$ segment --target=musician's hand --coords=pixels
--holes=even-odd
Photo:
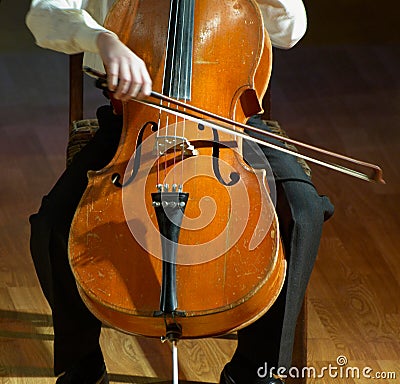
[[[135,54],[117,38],[113,34],[106,33],[100,33],[97,39],[97,44],[99,49],[99,53],[102,59],[106,69],[109,89],[115,92],[114,97],[121,100],[126,101],[133,97],[142,98],[149,95],[152,89],[152,82],[144,61]]]

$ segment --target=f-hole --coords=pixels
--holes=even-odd
[[[151,127],[152,131],[155,132],[158,130],[158,126],[156,122],[149,121],[144,124],[140,131],[138,135],[137,144],[135,153],[134,162],[132,169],[131,174],[128,180],[123,184],[120,181],[122,176],[118,173],[114,173],[111,177],[111,181],[116,187],[121,188],[125,186],[130,184],[135,178],[138,172],[140,166],[141,160],[141,146],[143,139],[144,132],[147,127]]]

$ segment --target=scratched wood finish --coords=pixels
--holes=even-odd
[[[330,365],[337,366],[336,360],[341,354],[348,358],[347,367],[371,367],[374,372],[397,372],[397,379],[337,378],[311,378],[308,383],[340,384],[397,383],[400,376],[399,336],[400,322],[398,291],[400,283],[399,240],[399,126],[398,103],[400,98],[398,77],[399,39],[386,46],[374,37],[374,46],[364,39],[362,46],[345,44],[348,37],[341,30],[341,45],[319,46],[312,44],[314,22],[310,24],[310,35],[301,48],[286,52],[276,52],[273,89],[273,115],[291,136],[375,161],[385,169],[386,186],[366,184],[313,167],[314,180],[321,193],[328,193],[336,207],[335,216],[325,226],[319,255],[308,292],[308,365],[321,369]],[[28,0],[17,2],[0,2],[0,63],[1,95],[0,112],[0,248],[0,384],[54,384],[52,376],[52,335],[50,311],[40,291],[28,250],[29,228],[27,218],[38,206],[41,196],[48,192],[65,165],[65,150],[68,127],[67,58],[35,48],[32,40],[22,26]],[[157,341],[127,336],[106,328],[101,339],[112,383],[134,383],[168,382],[171,361],[168,346]],[[208,339],[181,342],[180,363],[182,380],[197,382],[216,382],[221,369],[234,350],[235,340]],[[102,96],[90,91],[86,96],[86,111],[92,111]],[[12,44],[2,38],[14,29],[17,35]],[[348,24],[355,28],[355,16],[349,15],[341,26]],[[339,7],[338,12],[337,20],[343,20],[344,9]],[[316,2],[307,1],[307,5],[315,13]],[[361,42],[350,35],[352,43]],[[324,41],[319,33],[318,42]]]
[[[128,333],[160,338],[165,332],[166,323],[174,322],[171,317],[153,316],[160,308],[161,273],[162,269],[161,256],[172,256],[162,252],[156,216],[152,201],[157,185],[181,185],[189,200],[185,207],[185,217],[182,222],[176,259],[176,283],[177,311],[186,313],[176,320],[182,328],[182,338],[188,338],[219,335],[238,328],[253,321],[269,308],[278,295],[284,279],[285,267],[282,249],[279,245],[278,226],[266,186],[267,182],[264,172],[255,172],[229,148],[219,148],[218,163],[212,161],[214,150],[211,144],[201,148],[197,141],[212,143],[216,134],[210,129],[190,122],[180,123],[169,115],[135,102],[124,105],[124,125],[120,145],[115,156],[103,170],[89,173],[89,184],[78,206],[71,226],[68,253],[72,270],[85,304],[103,322]],[[239,101],[247,91],[263,95],[268,83],[271,64],[269,59],[271,47],[266,42],[261,15],[254,2],[242,1],[239,13],[237,3],[228,1],[217,3],[203,1],[196,3],[194,12],[193,55],[191,90],[189,103],[209,111],[244,122]],[[164,54],[168,39],[168,18],[169,0],[144,2],[117,2],[108,15],[105,25],[112,30],[147,63],[155,91],[162,92],[165,70],[174,72],[174,66],[164,68]],[[178,137],[184,136],[198,151],[198,156],[184,156],[178,149],[157,161],[153,151],[172,133]],[[141,163],[132,183],[128,181],[133,158]],[[111,181],[116,173],[124,177],[124,188],[117,188]],[[238,174],[238,181],[224,186],[221,180],[229,180],[233,171]],[[229,135],[218,132],[218,141],[225,143],[232,139]],[[156,134],[150,130],[149,123],[157,121],[160,128]],[[189,81],[181,70],[182,83]],[[140,143],[140,153],[133,151]],[[213,29],[208,27],[214,16]],[[256,80],[260,67],[262,76]],[[156,24],[151,22],[151,16],[157,20]],[[235,43],[246,37],[240,45]]]

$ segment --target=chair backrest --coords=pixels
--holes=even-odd
[[[82,70],[83,54],[76,54],[70,56],[69,61],[69,123],[70,131],[72,128],[72,122],[84,119],[83,118],[83,75]]]

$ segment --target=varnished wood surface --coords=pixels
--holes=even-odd
[[[324,378],[310,378],[309,383],[347,384],[360,383],[397,383],[400,377],[400,260],[400,216],[399,212],[400,182],[398,165],[400,161],[399,104],[400,100],[398,66],[400,60],[399,41],[393,38],[389,45],[375,37],[349,35],[348,43],[342,30],[337,40],[328,34],[327,45],[311,19],[309,36],[295,50],[275,52],[275,66],[273,72],[273,115],[292,137],[380,164],[385,172],[386,186],[373,185],[313,166],[314,181],[321,193],[329,195],[336,208],[335,216],[325,225],[318,259],[308,292],[308,366],[319,370],[330,366],[338,368],[337,358],[342,355],[349,361],[343,368],[357,368],[361,378],[338,373],[336,379],[325,372]],[[0,383],[52,383],[52,335],[50,311],[41,293],[29,254],[29,215],[38,208],[42,195],[48,192],[64,168],[66,142],[68,130],[68,62],[65,56],[36,48],[22,24],[28,1],[0,2],[0,96]],[[171,358],[168,345],[155,340],[127,336],[105,327],[102,334],[102,344],[113,383],[169,382],[171,370]],[[234,350],[235,341],[229,339],[182,341],[180,348],[180,371],[182,380],[197,382],[216,382],[221,369]],[[88,87],[85,110],[90,117],[101,97]],[[362,376],[362,369],[372,367],[371,375],[381,372],[396,372],[396,379],[370,379]],[[307,1],[314,18],[328,14],[319,12]],[[353,25],[342,13],[343,25]],[[324,28],[319,19],[317,25]]]

